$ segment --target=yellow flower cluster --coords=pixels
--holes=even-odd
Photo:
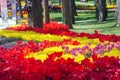
[[[0,30],[0,36],[4,36],[10,38],[10,37],[15,38],[19,38],[25,40],[30,40],[37,41],[41,42],[45,40],[52,41],[62,41],[63,39],[67,39],[70,37],[65,36],[61,36],[63,37],[55,35],[45,34],[38,33],[31,31],[21,31],[17,32],[19,31],[5,30]]]
[[[70,38],[74,41],[77,41],[81,43],[81,47],[87,45],[88,43],[92,43],[93,48],[96,44],[101,43],[98,38],[94,39],[88,39],[87,37],[79,38],[81,37],[77,37],[75,38]]]
[[[113,56],[118,57],[120,58],[120,50],[116,49],[118,48],[113,48],[110,52],[106,52],[102,55],[101,56],[101,57],[105,56],[109,56],[109,57]]]
[[[109,9],[115,9],[116,7],[116,5],[107,5],[106,8]]]
[[[75,63],[76,62],[79,62],[85,58],[84,55],[80,54],[76,56],[71,54],[66,53],[62,50],[61,46],[59,47],[53,47],[47,48],[42,51],[40,51],[35,53],[31,53],[28,55],[24,57],[27,58],[31,58],[32,57],[36,59],[37,60],[41,60],[43,63],[45,59],[46,60],[48,58],[48,54],[51,54],[55,52],[63,52],[62,56],[60,57],[66,59],[70,58],[74,58]]]

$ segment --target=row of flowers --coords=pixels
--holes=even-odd
[[[56,26],[60,24],[55,24],[57,25],[54,27],[54,23],[50,23],[52,24],[47,24],[47,27],[44,26],[44,28],[31,27],[25,26],[27,25],[21,26],[19,26],[15,28],[15,27],[6,28],[6,30],[10,30],[21,31],[33,31],[38,33],[49,34],[57,35],[62,36],[78,37],[86,37],[92,39],[96,39],[97,37],[100,41],[101,42],[107,41],[114,42],[120,41],[120,36],[114,35],[116,34],[108,35],[100,34],[96,29],[93,34],[86,33],[82,32],[83,33],[77,33],[69,30],[67,26],[66,30],[65,28],[61,30],[61,27],[64,26],[64,27],[66,26],[62,25],[58,28],[55,27],[58,27]],[[52,30],[51,28],[52,26]]]
[[[0,30],[0,36],[4,36],[8,38],[12,37],[13,38],[19,38],[25,40],[31,40],[41,42],[45,40],[54,41],[62,41],[64,39],[68,39],[70,38],[66,36],[62,36],[61,38],[61,36],[46,34],[46,35],[39,33],[38,33],[31,31],[21,31],[21,32],[9,30]]]
[[[79,62],[85,58],[88,58],[92,56],[93,55],[98,55],[102,57],[103,56],[113,56],[120,57],[120,49],[119,51],[120,47],[120,43],[115,43],[109,44],[111,43],[107,43],[103,44],[98,44],[94,47],[91,47],[90,44],[89,44],[85,46],[81,47],[81,45],[70,45],[70,44],[66,46],[66,45],[49,47],[34,53],[35,52],[33,52],[26,56],[26,58],[29,58],[34,57],[35,59],[43,61],[49,57],[46,55],[56,52],[63,52],[62,58],[66,59],[70,58],[74,58],[74,61],[79,63]]]
[[[78,10],[95,10],[95,6],[93,5],[77,5],[76,8]],[[50,5],[50,9],[53,10],[61,10],[62,6],[56,5]],[[116,5],[107,5],[106,8],[109,9],[115,9],[116,7]]]
[[[53,21],[49,22],[51,23],[43,23],[43,29],[54,30],[69,30],[69,26],[65,24],[61,24],[57,22]],[[30,29],[31,28],[32,31],[33,27],[32,29],[31,27],[33,26],[29,26],[29,28],[27,24],[21,24],[19,25],[11,26],[5,29],[14,30],[19,30],[17,31],[22,30],[23,30],[27,28],[28,29]],[[38,29],[40,28],[35,28]]]
[[[76,40],[76,42],[80,42],[82,44],[80,45],[85,45],[89,43],[90,42],[92,42],[93,45],[95,45],[100,42],[98,38],[94,39],[89,39],[85,37],[80,38],[82,37],[76,37],[72,38],[74,37],[64,36],[60,36],[48,34],[37,33],[32,31],[21,31],[17,32],[19,31],[7,30],[0,30],[0,36],[3,36],[8,38],[12,37],[10,38],[16,38],[24,40],[26,40],[30,41],[30,40],[38,42],[51,41],[60,41],[58,42],[65,40],[72,40],[71,43],[74,43]]]

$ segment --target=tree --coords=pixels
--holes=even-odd
[[[49,11],[48,0],[43,0],[44,2],[44,15],[45,23],[49,23],[50,22]]]
[[[33,26],[32,17],[31,12],[31,8],[32,6],[31,1],[27,0],[25,0],[26,4],[24,8],[26,11],[27,9],[28,17],[28,26]]]
[[[28,22],[29,26],[39,27],[43,27],[42,14],[43,9],[42,11],[42,5],[41,4],[42,0],[27,0],[26,3],[27,3],[26,7],[27,5],[28,18]]]
[[[70,9],[70,13],[72,21],[72,24],[75,24],[75,17],[77,14],[76,9],[75,0],[70,0],[69,3]]]
[[[64,23],[70,26],[71,30],[73,28],[72,25],[72,21],[70,12],[70,8],[69,1],[71,0],[62,0],[62,9],[63,19],[63,23]]]
[[[20,18],[24,18],[23,17],[22,11],[21,0],[17,0],[17,2],[19,9],[20,14]]]
[[[98,21],[105,21],[107,16],[106,1],[107,0],[95,0],[96,13],[96,17]]]
[[[120,0],[117,0],[116,3],[116,27],[120,27]]]
[[[77,15],[76,7],[75,0],[72,0],[73,9],[74,15],[74,16],[78,16]]]

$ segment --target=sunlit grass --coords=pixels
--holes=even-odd
[[[95,17],[95,11],[90,11],[92,12],[78,12],[78,16],[75,17],[76,21],[76,24],[73,25],[74,29],[72,29],[72,31],[81,32],[94,33],[94,30],[98,30],[100,33],[105,34],[115,34],[120,35],[119,28],[115,27],[114,27],[116,23],[115,20],[115,12],[113,11],[108,11],[108,19],[107,17],[106,21],[100,22],[97,21]],[[51,11],[50,16],[53,21],[57,21],[62,22],[62,13],[60,12],[52,12]]]

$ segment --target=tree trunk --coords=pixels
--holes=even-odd
[[[75,16],[74,18],[75,13],[74,6],[75,8],[74,1],[75,0],[69,0],[70,11],[70,15],[72,20],[72,24],[75,24]]]
[[[18,5],[20,14],[20,18],[24,18],[23,17],[22,11],[21,0],[17,0]]]
[[[62,9],[63,19],[63,23],[69,25],[69,26],[72,30],[73,27],[72,26],[72,21],[70,13],[70,9],[69,2],[67,2],[71,0],[62,0]]]
[[[39,27],[43,27],[42,14],[42,5],[41,4],[42,0],[27,0],[27,4],[28,18],[28,22],[29,26]]]
[[[106,1],[107,0],[97,0],[96,3],[95,7],[96,5],[96,17],[98,21],[105,21],[107,16]]]
[[[117,0],[116,3],[116,27],[120,27],[120,0]]]
[[[45,23],[49,23],[50,22],[49,11],[48,0],[43,0],[44,2],[44,15]]]
[[[32,6],[33,19],[33,26],[38,27],[43,27],[42,13],[43,9],[42,11],[42,5],[41,4],[42,0],[31,0],[33,1],[33,5],[32,3],[33,7]]]
[[[75,16],[77,16],[76,6],[75,1],[76,0],[72,0],[73,10]]]
[[[25,8],[27,10],[28,16],[28,26],[33,26],[33,19],[31,10],[32,6],[32,2],[28,0],[25,0],[26,3]]]

